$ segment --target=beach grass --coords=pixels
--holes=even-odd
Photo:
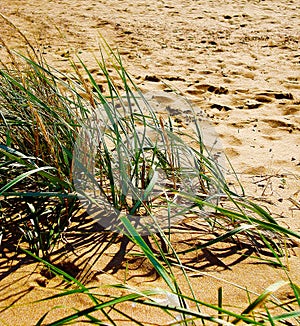
[[[178,128],[172,117],[156,112],[151,103],[138,88],[126,70],[119,55],[104,42],[97,64],[105,81],[105,93],[88,68],[80,58],[70,62],[73,74],[64,74],[51,67],[38,55],[31,50],[26,56],[7,49],[13,65],[3,64],[0,70],[0,95],[1,115],[0,144],[1,247],[10,243],[30,257],[42,263],[55,274],[63,278],[69,287],[56,295],[45,299],[51,304],[51,300],[77,293],[89,296],[92,306],[51,322],[46,325],[64,325],[84,319],[86,323],[102,325],[118,325],[110,313],[118,314],[133,324],[143,325],[137,316],[130,317],[122,307],[123,303],[148,306],[158,310],[170,317],[170,323],[186,325],[200,324],[233,325],[244,323],[255,325],[299,324],[300,310],[300,288],[290,279],[285,259],[294,240],[300,239],[300,234],[279,224],[268,210],[248,199],[242,186],[237,190],[230,187],[226,180],[227,171],[217,160],[205,143],[200,120],[194,116],[192,120],[194,128],[188,131]],[[128,239],[139,248],[139,255],[148,260],[167,287],[163,289],[138,289],[125,284],[106,284],[115,289],[121,289],[128,294],[116,297],[100,294],[86,286],[79,280],[52,264],[52,256],[58,244],[64,237],[80,209],[89,213],[98,211],[98,223],[103,227]],[[218,306],[197,299],[189,274],[194,271],[182,262],[182,256],[229,241],[255,247],[257,251],[263,250],[269,252],[271,258],[265,262],[284,269],[288,281],[272,284],[238,313],[222,306],[222,289],[219,290]],[[208,236],[207,240],[184,249],[175,250],[171,235],[176,225],[190,216],[201,224]],[[286,303],[276,299],[276,291],[284,286],[290,286],[294,297]],[[176,276],[179,269],[184,277],[184,281],[190,292],[185,294]],[[47,312],[36,324],[41,326],[47,319]],[[202,312],[203,307],[209,308],[210,314]],[[166,300],[158,301],[157,295],[164,296]]]

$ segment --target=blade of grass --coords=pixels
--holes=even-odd
[[[132,241],[138,245],[144,253],[158,273],[161,276],[172,291],[172,292],[176,292],[173,281],[171,280],[169,275],[166,271],[165,269],[159,261],[155,256],[155,255],[136,230],[132,225],[129,220],[126,216],[124,216],[120,218],[120,219],[131,237]]]
[[[12,180],[0,189],[0,195],[1,195],[10,188],[22,180],[33,174],[38,173],[38,174],[41,172],[45,170],[55,170],[55,168],[47,166],[46,167],[42,167],[25,172]]]
[[[79,281],[75,278],[59,268],[39,257],[35,255],[29,251],[23,248],[21,248],[22,251],[36,260],[43,263],[46,266],[54,273],[63,277],[67,282],[76,284],[82,291],[87,291],[88,295],[94,304],[98,304],[98,301],[95,296],[94,296],[90,293],[88,288],[87,288]],[[42,300],[48,300],[46,299],[48,298],[44,299]]]
[[[265,302],[267,298],[281,287],[288,284],[288,282],[284,281],[280,281],[271,285],[257,298],[240,314],[243,315],[248,315],[252,312],[259,306],[260,306]],[[231,322],[236,325],[242,321],[242,319],[241,318],[237,318]]]

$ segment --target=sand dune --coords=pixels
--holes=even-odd
[[[112,47],[118,49],[130,74],[143,91],[162,91],[169,86],[178,90],[194,104],[194,110],[208,119],[222,142],[222,149],[229,159],[249,195],[261,199],[264,206],[271,210],[282,223],[300,232],[300,213],[298,204],[300,199],[300,31],[300,5],[297,0],[233,1],[186,1],[164,0],[156,1],[110,0],[96,1],[66,0],[60,1],[30,0],[5,0],[0,2],[0,12],[15,24],[44,56],[49,63],[65,72],[69,71],[68,58],[79,53],[99,83],[103,81],[93,57],[98,51],[100,33]],[[285,276],[281,272],[258,264],[254,265],[244,261],[227,269],[208,263],[204,256],[199,261],[197,268],[235,282],[259,292],[265,287]],[[38,272],[28,280],[22,278],[33,265],[6,276],[1,282],[3,305],[14,301],[17,297],[11,297],[9,293],[24,291],[27,302],[51,291],[52,279],[46,285]],[[40,311],[11,309],[0,314],[0,318],[7,321],[9,325],[29,325],[28,320],[33,320],[32,311],[40,317],[47,307],[39,306]],[[16,31],[3,21],[0,35],[11,48],[24,51],[25,45]],[[215,290],[222,282],[203,276],[197,295],[213,302],[217,300]],[[142,276],[135,276],[134,266],[139,262],[132,260],[132,270],[128,271],[135,285],[148,281],[150,286],[160,286],[161,282],[152,275],[148,275],[146,261],[142,265]],[[119,281],[123,278],[124,270],[120,270],[113,275],[109,270],[91,280],[92,284]],[[161,110],[169,108],[169,112],[185,123],[189,113],[163,101]],[[291,260],[291,270],[299,284],[299,248],[296,248]],[[232,305],[247,301],[245,296],[223,283],[224,290],[233,293]],[[106,258],[93,266],[95,274],[109,263],[112,253],[108,253]],[[76,248],[85,259],[91,256],[83,244]],[[223,260],[226,265],[235,260],[235,255],[228,255]],[[79,298],[65,304],[84,306]],[[9,60],[3,47],[0,51],[2,61]],[[112,252],[119,250],[117,246],[112,248]],[[200,278],[195,278],[196,285]]]

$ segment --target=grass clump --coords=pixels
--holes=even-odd
[[[291,304],[282,304],[270,296],[284,283],[277,283],[268,288],[239,313],[224,308],[219,299],[219,306],[200,301],[196,296],[189,278],[189,267],[182,262],[183,255],[226,241],[238,241],[242,245],[253,245],[258,250],[266,250],[272,255],[274,264],[286,269],[280,258],[286,254],[286,246],[294,238],[300,239],[300,234],[278,224],[271,214],[258,205],[248,200],[241,189],[241,195],[229,188],[224,175],[224,169],[216,159],[211,149],[207,147],[201,129],[201,121],[192,115],[193,129],[187,131],[177,126],[173,118],[159,113],[154,110],[149,99],[136,86],[125,69],[119,56],[107,46],[107,52],[111,58],[108,64],[102,53],[98,65],[106,82],[104,92],[82,61],[72,64],[75,73],[71,76],[63,74],[50,67],[37,56],[24,56],[9,52],[15,63],[14,67],[4,65],[0,70],[0,101],[1,111],[0,144],[1,247],[8,244],[21,245],[26,254],[42,262],[53,272],[64,277],[72,288],[46,300],[78,293],[86,295],[91,299],[91,306],[48,324],[61,325],[80,320],[84,317],[87,323],[105,325],[116,325],[109,312],[116,313],[133,323],[142,325],[137,318],[130,317],[120,308],[124,302],[153,307],[175,318],[174,324],[203,324],[234,325],[242,322],[255,325],[280,323],[288,324],[287,320],[299,321],[299,287],[290,280],[294,296]],[[71,225],[80,207],[93,214],[101,226],[114,232],[120,232],[139,248],[139,255],[145,257],[164,281],[168,290],[146,290],[134,289],[127,285],[112,285],[116,289],[121,289],[130,293],[119,297],[98,294],[67,273],[51,264],[51,256],[58,242]],[[175,250],[171,235],[177,225],[189,217],[198,221],[209,235],[205,241],[181,250]],[[180,269],[189,288],[189,294],[184,293],[176,275]],[[266,304],[264,311],[256,312],[257,307],[267,303],[284,311],[273,315]],[[168,298],[166,302],[158,301],[154,296],[163,294]],[[211,314],[202,313],[202,307],[210,308]],[[41,325],[47,317],[46,313],[36,325]],[[95,317],[92,313],[100,311],[102,315]]]

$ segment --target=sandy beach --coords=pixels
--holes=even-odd
[[[204,115],[222,142],[221,150],[228,157],[248,196],[255,199],[283,225],[300,233],[300,4],[297,0],[205,1],[188,0],[184,1],[164,0],[153,2],[138,0],[85,1],[77,0],[50,1],[40,0],[3,0],[0,4],[0,13],[18,27],[49,64],[66,73],[71,71],[68,59],[80,56],[99,84],[104,81],[94,57],[99,55],[99,44],[103,37],[113,49],[118,49],[126,68],[139,88],[145,92],[160,92],[162,105],[169,97],[163,93],[169,87],[177,90],[193,104],[195,112]],[[282,270],[258,263],[254,258],[240,259],[241,254],[246,254],[251,248],[241,250],[235,245],[227,243],[209,252],[199,252],[197,259],[188,256],[184,258],[195,271],[195,275],[191,279],[200,299],[216,304],[218,287],[223,286],[224,303],[234,308],[242,306],[248,300],[245,292],[228,284],[232,282],[260,294],[268,285],[287,277]],[[46,303],[38,304],[26,304],[55,293],[60,284],[58,278],[48,279],[42,274],[37,264],[26,264],[22,255],[16,256],[7,247],[0,264],[0,325],[33,325],[49,308]],[[90,287],[123,282],[125,273],[130,286],[157,287],[164,286],[147,261],[129,257],[120,263],[119,268],[110,268],[109,262],[120,248],[120,243],[111,246],[106,254],[96,260],[102,237],[96,232],[87,238],[82,235],[75,236],[70,233],[69,242],[73,245],[75,253],[66,251],[63,246],[57,250],[56,261],[68,261],[68,271],[77,269],[82,277],[88,269],[85,281]],[[1,37],[10,48],[19,51],[26,51],[26,44],[15,30],[1,17]],[[295,246],[291,251],[289,262],[290,272],[296,283],[300,284],[300,246]],[[66,299],[54,300],[50,306],[61,305],[81,309],[89,305],[88,299],[78,294]],[[145,314],[145,322],[150,321],[155,325],[163,325],[171,320],[162,320],[149,309],[145,311],[128,305],[127,310],[131,316]],[[47,322],[72,311],[68,308],[62,308],[49,314]],[[187,117],[186,108],[171,113],[184,125]],[[178,234],[173,241],[186,240],[198,236],[196,232],[189,236]],[[0,51],[1,60],[8,63],[9,57],[2,45]],[[281,298],[288,298],[291,290],[285,288],[280,292]],[[11,304],[16,304],[7,310],[2,308]],[[229,174],[227,178],[233,182],[233,176]],[[118,325],[126,325],[119,320]]]

